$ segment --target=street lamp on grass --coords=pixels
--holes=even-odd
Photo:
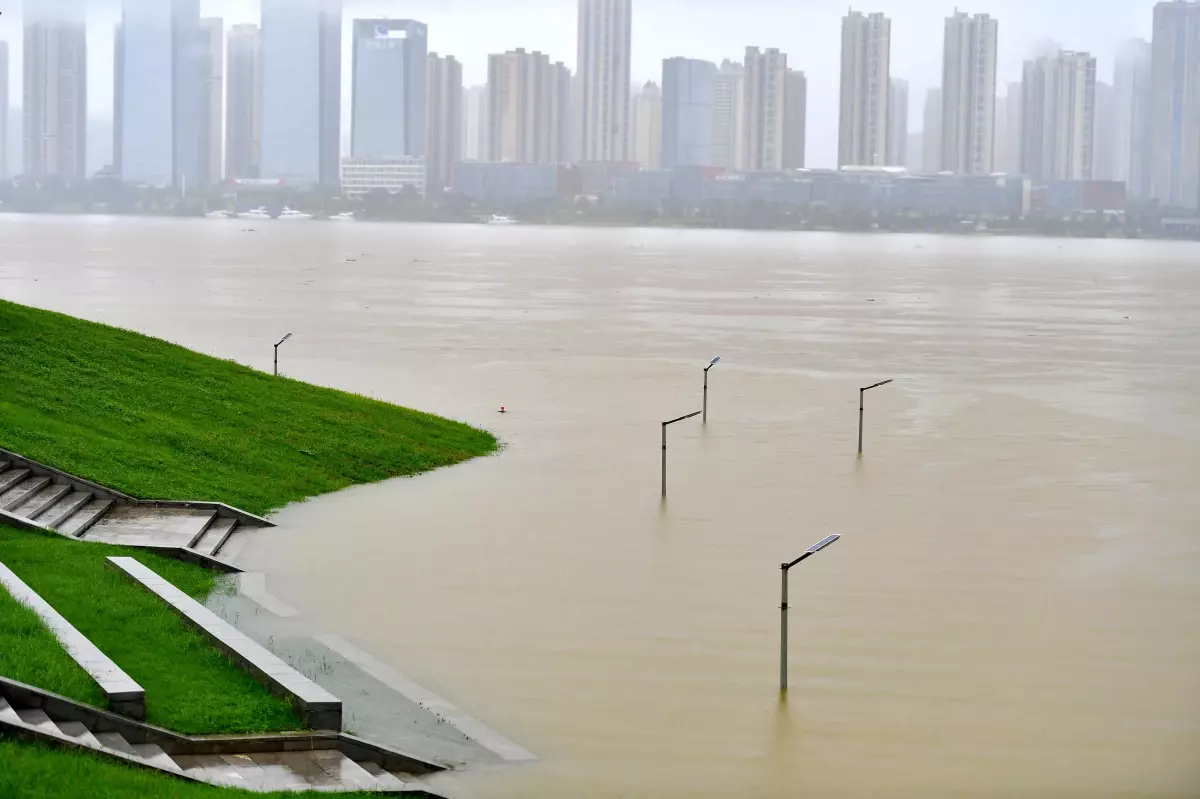
[[[293,333],[289,332],[279,342],[274,345],[274,375],[278,377],[278,355],[279,347],[293,336]]]
[[[720,356],[717,357],[713,358],[709,365],[704,368],[704,377],[703,400],[702,412],[703,410],[702,422],[706,424],[707,420],[707,405],[708,383],[708,371],[721,360]]]
[[[840,534],[831,534],[810,547],[805,553],[789,563],[781,564],[782,583],[781,600],[780,688],[781,692],[786,692],[787,688],[788,627],[788,574],[791,568],[835,542],[840,538]]]

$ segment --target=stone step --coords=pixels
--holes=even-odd
[[[8,703],[3,697],[0,697],[0,721],[10,723],[17,723],[21,721],[17,713]]]
[[[74,721],[58,721],[57,725],[60,731],[65,735],[81,745],[94,748],[99,748],[101,744],[82,722]]]
[[[0,509],[11,512],[14,508],[23,503],[26,499],[35,494],[51,482],[50,477],[30,476],[5,492],[0,497]]]
[[[394,790],[398,791],[406,789],[406,782],[397,775],[387,771],[382,766],[370,761],[363,761],[358,764],[373,777],[375,778],[377,785],[377,789],[388,791]]]
[[[102,747],[128,755],[137,755],[133,747],[120,733],[114,732],[103,732],[101,733],[95,733],[95,737]]]
[[[57,528],[60,533],[82,538],[91,527],[110,509],[113,504],[111,500],[94,498],[75,513],[63,524]]]
[[[228,541],[237,525],[237,520],[229,518],[219,518],[213,522],[194,548],[206,555],[216,556]]]
[[[49,527],[57,529],[59,525],[65,522],[77,511],[93,498],[92,493],[84,491],[73,491],[63,498],[40,518],[39,522]]]
[[[30,496],[21,504],[12,510],[14,514],[30,520],[35,520],[52,507],[62,498],[71,492],[71,486],[64,484],[52,484],[45,487],[35,495]]]
[[[145,744],[134,744],[130,746],[136,755],[146,763],[160,769],[177,772],[182,771],[175,761],[157,744],[149,743]]]
[[[39,730],[45,733],[57,736],[61,736],[61,732],[57,726],[43,710],[39,709],[20,709],[15,712],[22,722]]]
[[[3,471],[0,475],[0,493],[4,492],[29,476],[30,473],[28,469],[15,468]]]
[[[210,528],[218,519],[216,512],[211,512],[206,514],[200,515],[193,521],[194,528],[194,532],[186,548],[195,548],[199,541],[205,537],[207,532]]]
[[[378,784],[374,776],[335,748],[328,750],[316,750],[311,752],[312,758],[326,773],[348,789],[365,791],[374,790]]]
[[[10,464],[8,461],[0,460],[0,475],[9,468]]]

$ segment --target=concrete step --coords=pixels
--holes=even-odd
[[[393,791],[399,791],[406,788],[406,782],[397,775],[387,771],[381,766],[373,762],[367,761],[357,763],[376,780],[378,790]]]
[[[316,750],[311,752],[312,758],[324,771],[348,789],[368,791],[377,788],[377,780],[361,766],[348,758],[338,750],[329,750]]]
[[[53,507],[40,517],[39,522],[49,527],[54,528],[65,522],[77,511],[93,498],[92,493],[84,491],[75,491],[68,494],[57,502]]]
[[[102,733],[95,733],[95,737],[101,746],[128,755],[137,755],[133,747],[120,733],[114,732],[104,732]]]
[[[35,520],[52,507],[62,498],[71,492],[71,486],[64,484],[56,484],[52,483],[35,494],[27,497],[25,501],[13,509],[13,513],[26,519]]]
[[[195,548],[198,542],[205,537],[208,530],[218,519],[216,512],[211,512],[206,514],[198,515],[192,522],[194,529],[192,536],[187,545],[188,548]]]
[[[148,764],[160,769],[177,772],[182,771],[175,761],[159,746],[155,744],[149,743],[147,744],[134,744],[130,746],[136,755]]]
[[[0,460],[0,475],[9,468],[10,464],[8,461]]]
[[[86,533],[114,504],[111,500],[93,498],[90,502],[82,507],[63,524],[57,528],[60,533],[82,538]]]
[[[211,524],[206,532],[193,548],[204,554],[215,557],[232,535],[237,525],[237,520],[229,518],[218,518]]]
[[[49,477],[30,476],[0,495],[0,509],[11,511],[16,507],[48,485],[51,481]]]
[[[63,734],[72,739],[78,744],[94,748],[98,748],[102,745],[89,730],[85,727],[83,723],[76,721],[58,721],[57,725],[59,729]]]
[[[20,722],[20,718],[17,713],[8,703],[3,697],[0,697],[0,722],[16,723]]]
[[[18,469],[8,469],[0,473],[0,493],[4,492],[29,476],[30,473],[28,469],[16,468]]]
[[[16,713],[20,720],[26,724],[36,728],[43,732],[57,736],[61,735],[61,732],[57,726],[42,709],[18,709]]]

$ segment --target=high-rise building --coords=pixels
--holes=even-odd
[[[807,79],[803,71],[788,69],[786,75],[783,144],[783,169],[804,169],[806,155],[807,87]]]
[[[23,132],[24,172],[29,175],[83,178],[86,173],[87,90],[86,23],[83,4],[64,0],[26,0],[24,7],[23,90]]]
[[[246,24],[233,26],[228,35],[227,63],[225,173],[229,178],[260,178],[262,123],[262,45],[260,29],[255,25]]]
[[[721,65],[714,86],[714,100],[713,165],[730,170],[738,170],[742,168],[745,126],[744,105],[745,70],[740,63],[724,60]]]
[[[124,181],[160,187],[175,186],[183,189],[207,183],[211,177],[206,132],[209,108],[205,82],[210,53],[200,27],[199,0],[124,0],[115,49],[116,85],[114,163]]]
[[[8,176],[8,131],[9,97],[8,91],[9,75],[9,51],[7,42],[0,41],[0,178]]]
[[[676,57],[663,60],[662,117],[662,167],[668,169],[681,166],[711,166],[713,159],[713,121],[717,65],[707,61]]]
[[[427,67],[427,89],[426,184],[427,194],[436,195],[451,184],[453,166],[461,160],[461,142],[463,99],[462,66],[453,56],[440,57],[435,53],[429,53]]]
[[[581,135],[579,154],[580,160],[614,162],[627,161],[631,79],[631,30],[632,0],[578,0],[578,49],[577,53],[579,126]]]
[[[994,170],[994,125],[998,31],[998,21],[986,14],[970,16],[961,11],[945,20],[942,93],[941,170],[964,174],[988,174]]]
[[[514,51],[489,56],[488,107],[488,161],[497,162],[554,164],[566,161],[565,151],[568,145],[571,72],[562,62],[551,63],[547,55],[537,51],[528,52],[520,48]]]
[[[1097,81],[1095,85],[1094,115],[1093,170],[1093,179],[1103,181],[1114,180],[1116,136],[1116,108],[1113,87],[1109,84]]]
[[[1021,102],[1022,92],[1021,83],[1008,83],[1006,89],[1006,95],[996,98],[994,131],[994,151],[993,168],[996,172],[1011,173],[1019,173],[1021,169],[1020,151],[1021,133]]]
[[[842,28],[838,165],[882,165],[886,159],[888,147],[888,123],[890,76],[890,20],[881,13],[864,14],[851,10],[843,20]]]
[[[1200,207],[1200,76],[1200,2],[1177,0],[1157,3],[1154,12],[1151,74],[1150,196],[1162,205],[1194,209]]]
[[[378,19],[360,19],[353,22],[353,82],[351,120],[352,153],[354,158],[409,155],[419,157],[426,155],[427,114],[427,28],[425,24],[410,20]]]
[[[224,131],[223,97],[224,87],[224,23],[220,18],[202,18],[200,22],[200,32],[202,43],[202,96],[203,116],[201,128],[201,144],[200,148],[202,161],[200,173],[205,184],[219,183],[223,177],[222,162]]]
[[[462,155],[463,160],[476,161],[486,161],[488,157],[488,86],[475,86],[466,88],[463,95],[463,106]]]
[[[745,121],[745,131],[742,162],[742,168],[748,171],[778,171],[783,168],[784,142],[784,127],[786,112],[787,55],[774,48],[761,51],[756,47],[747,47],[745,57],[745,84],[743,94],[743,113]]]
[[[1061,52],[1055,56],[1025,62],[1022,90],[1022,130],[1021,171],[1036,181],[1075,180],[1090,180],[1093,176],[1094,157],[1095,95],[1096,60],[1087,53]]]
[[[1151,44],[1143,40],[1129,40],[1119,48],[1114,71],[1114,96],[1116,128],[1113,176],[1115,180],[1126,182],[1130,197],[1141,200],[1148,196],[1149,189],[1151,118],[1152,97],[1151,88]]]
[[[890,166],[908,166],[907,153],[909,129],[908,122],[909,100],[909,82],[902,79],[892,79],[890,84],[888,122],[888,145],[886,159],[886,164]]]
[[[663,93],[655,82],[649,80],[632,101],[631,125],[633,132],[633,140],[631,156],[643,169],[656,170],[662,167],[663,141]]]
[[[340,185],[341,74],[342,13],[340,0],[262,0],[261,18],[262,100],[261,177],[301,184],[335,186]]]
[[[921,171],[927,174],[934,174],[941,171],[941,137],[942,93],[940,88],[931,88],[927,92],[923,108],[923,125]]]

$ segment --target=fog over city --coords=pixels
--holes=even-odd
[[[709,60],[741,59],[746,46],[775,47],[788,55],[788,67],[806,72],[808,83],[807,153],[810,167],[836,167],[840,26],[848,5],[844,0],[634,0],[632,78],[636,86],[651,80],[661,83],[661,59],[677,56]],[[576,0],[524,0],[506,4],[489,0],[412,0],[408,1],[346,0],[345,17],[385,16],[416,19],[429,25],[429,50],[456,57],[463,65],[466,86],[486,83],[488,55],[521,47],[542,52],[574,69],[576,58]],[[1112,82],[1114,56],[1121,41],[1132,37],[1150,38],[1154,0],[1090,0],[1086,4],[1064,0],[980,0],[960,6],[961,11],[990,14],[999,20],[997,89],[1020,79],[1022,60],[1055,44],[1067,50],[1085,50],[1097,58],[1097,81]],[[891,77],[910,81],[910,131],[918,133],[926,90],[941,83],[943,22],[956,8],[952,0],[875,0],[851,5],[855,10],[883,13],[892,19]],[[88,104],[93,129],[89,134],[88,168],[93,171],[110,160],[113,71],[113,28],[120,16],[120,0],[87,1],[89,20],[88,63]],[[9,89],[15,109],[21,98],[22,12],[20,1],[0,2],[0,38],[10,45]],[[228,25],[258,21],[257,0],[201,0],[201,14],[221,17]],[[343,151],[348,133],[349,102],[343,102]],[[348,101],[352,70],[342,71],[343,95]],[[348,63],[350,26],[344,25],[343,57]],[[10,130],[21,123],[19,116],[10,114]],[[56,0],[64,6],[86,0]],[[40,8],[55,0],[34,0]]]

